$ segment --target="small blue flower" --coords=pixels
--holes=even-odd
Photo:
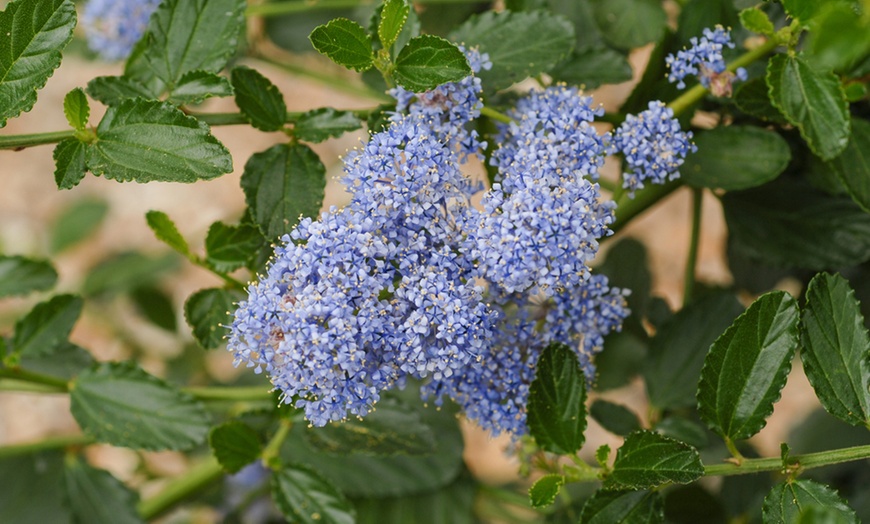
[[[693,37],[690,40],[692,47],[678,51],[675,57],[672,53],[666,57],[666,63],[670,70],[668,80],[672,83],[677,82],[677,87],[682,89],[686,87],[684,80],[687,76],[697,76],[704,87],[711,88],[717,96],[730,96],[731,83],[735,77],[741,80],[746,80],[747,74],[746,69],[740,68],[734,74],[727,72],[722,52],[725,47],[734,48],[735,44],[731,41],[730,32],[718,24],[714,29],[705,28],[703,38]]]
[[[105,60],[113,61],[126,59],[133,47],[140,39],[146,30],[150,16],[160,4],[160,0],[89,0],[85,6],[82,16],[82,22],[90,49],[96,52]]]

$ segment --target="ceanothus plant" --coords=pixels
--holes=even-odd
[[[343,1],[145,0],[12,0],[0,14],[0,127],[30,109],[65,53],[124,63],[120,75],[95,77],[66,95],[62,109],[72,129],[32,134],[0,133],[0,149],[13,151],[52,143],[57,188],[71,191],[89,174],[115,181],[197,183],[231,173],[236,154],[211,133],[214,126],[250,126],[280,138],[246,160],[239,184],[247,208],[234,224],[215,222],[207,231],[203,254],[184,237],[168,213],[153,209],[143,218],[159,240],[221,283],[188,296],[183,314],[192,331],[191,363],[167,362],[161,378],[139,367],[147,347],[123,361],[99,361],[69,339],[80,315],[99,315],[124,342],[126,328],[107,297],[126,296],[156,327],[178,334],[172,300],[153,281],[172,271],[173,260],[128,253],[93,266],[79,293],[53,293],[59,274],[52,260],[20,254],[11,243],[0,256],[0,298],[12,297],[0,323],[0,391],[67,395],[79,432],[33,442],[0,444],[0,522],[150,522],[181,508],[210,507],[210,516],[226,522],[382,523],[543,522],[858,522],[870,519],[866,459],[870,458],[870,346],[864,319],[870,273],[870,4],[856,0],[677,0],[674,21],[657,0],[425,0]],[[645,248],[622,232],[625,226],[678,190],[692,195],[682,304],[653,297]],[[93,465],[90,448],[97,444],[126,448],[134,455],[157,450],[184,451],[193,466],[156,492]],[[502,436],[529,481],[524,487],[488,485],[465,466],[459,419]],[[821,408],[794,429],[775,457],[751,439],[766,426],[798,355]],[[368,110],[321,107],[289,113],[281,90],[253,66],[267,62],[377,101]],[[728,231],[727,262],[733,279],[728,288],[697,280],[703,195],[718,199]],[[323,209],[327,168],[311,145],[365,128],[361,141],[340,159],[347,205]],[[88,236],[107,213],[105,204],[90,202],[69,210],[54,231],[54,253]],[[239,378],[223,383],[201,364],[204,351],[219,348],[232,352]],[[632,92],[616,109],[604,109],[592,89],[631,80]],[[644,388],[644,412],[601,396],[628,384]],[[293,57],[313,50],[355,73],[341,76],[324,58],[316,72]],[[612,435],[609,445],[585,446],[589,417]],[[210,113],[199,104],[214,97],[233,97],[238,113]],[[627,56],[642,47],[650,57],[635,78]],[[317,25],[307,14],[328,9],[330,21]],[[92,102],[106,107],[98,123],[89,116]],[[88,45],[67,45],[81,35]]]

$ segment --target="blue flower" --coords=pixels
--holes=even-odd
[[[672,53],[666,57],[666,63],[670,70],[668,80],[672,83],[677,82],[677,87],[681,89],[686,87],[684,80],[687,76],[697,76],[704,87],[711,88],[717,96],[730,96],[731,83],[735,77],[741,80],[746,80],[747,74],[745,69],[739,68],[735,74],[727,72],[722,52],[725,47],[734,48],[735,44],[731,41],[730,32],[718,24],[714,29],[704,28],[702,38],[692,37],[690,40],[692,47],[678,51],[675,57]]]
[[[89,0],[85,6],[82,16],[82,22],[90,49],[98,53],[103,59],[112,61],[125,59],[130,53],[133,47],[140,39],[146,30],[150,16],[160,4],[160,0]]]

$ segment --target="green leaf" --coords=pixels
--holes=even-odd
[[[490,70],[478,72],[484,87],[490,90],[503,89],[530,76],[548,72],[569,56],[575,45],[575,36],[573,24],[563,17],[539,10],[531,12],[487,12],[470,18],[451,33],[451,40],[462,43],[468,48],[478,47],[481,53],[488,53],[493,65]]]
[[[388,50],[396,41],[409,16],[410,7],[405,0],[386,0],[380,15],[380,22],[378,26],[378,36],[382,46]]]
[[[584,504],[579,524],[660,524],[664,522],[664,501],[661,495],[655,491],[621,491],[599,490]]]
[[[355,512],[353,507],[337,489],[315,471],[307,466],[294,465],[289,468],[274,473],[272,479],[272,498],[285,517],[291,521],[306,524],[355,524]]]
[[[734,0],[689,0],[681,7],[679,16],[677,20],[677,35],[681,46],[691,47],[691,38],[702,36],[704,28],[712,28],[718,25],[731,29],[739,24],[739,16],[734,4]],[[727,51],[724,59],[729,60]],[[740,41],[739,37],[734,40]]]
[[[801,356],[806,374],[824,408],[837,418],[855,426],[870,426],[870,343],[858,302],[853,291],[846,280],[840,276],[821,273],[813,278],[807,289],[805,306],[802,318],[802,345]]]
[[[47,523],[70,524],[72,517],[63,494],[64,460],[63,453],[59,450],[18,455],[0,459],[0,478],[15,480],[4,482],[4,489],[0,490],[0,514],[5,522],[12,524],[25,523]]]
[[[71,39],[76,22],[75,6],[71,0],[32,0],[11,2],[0,15],[0,128],[5,127],[7,119],[18,116],[22,112],[30,111],[37,99],[37,91],[42,88],[61,62],[63,49]]]
[[[403,497],[390,497],[359,499],[353,500],[357,515],[357,524],[406,524],[412,522],[416,524],[475,524],[479,522],[475,517],[474,505],[477,485],[466,473],[447,486],[436,490],[425,491]]]
[[[646,341],[639,337],[626,331],[613,333],[605,337],[604,350],[595,357],[596,374],[595,381],[591,386],[597,391],[605,391],[621,387],[627,384],[639,374],[648,352]]]
[[[870,53],[870,21],[865,17],[856,16],[853,6],[843,3],[831,2],[826,6],[819,18],[814,24],[809,43],[810,55],[809,60],[820,69],[839,71],[848,71],[863,60],[867,58]],[[870,4],[863,9],[870,9]]]
[[[423,455],[431,453],[436,446],[435,435],[432,429],[421,420],[419,413],[400,403],[388,398],[379,402],[374,410],[363,419],[350,419],[339,422],[333,422],[321,428],[311,428],[306,433],[306,437],[313,446],[323,451],[335,454],[359,453],[386,456],[401,454],[414,455]]]
[[[648,267],[648,259],[645,247],[642,243],[632,238],[623,238],[609,248],[603,262],[597,269],[602,274],[608,277],[611,286],[632,290],[631,294],[626,297],[631,314],[625,323],[626,329],[644,339],[648,336],[642,324],[642,320],[646,315],[650,297],[651,277]],[[605,356],[603,352],[599,357]]]
[[[658,40],[663,36],[666,26],[667,18],[661,4],[658,0],[594,0],[593,4],[595,20],[602,32],[604,39],[613,46],[623,49],[632,49]]]
[[[215,73],[199,70],[186,72],[179,80],[167,101],[176,106],[193,104],[197,104],[208,98],[215,97],[225,97],[233,95],[233,89],[228,79]]]
[[[553,504],[555,500],[566,480],[563,475],[549,474],[538,479],[529,490],[530,506],[537,508],[541,508]]]
[[[47,301],[36,305],[28,314],[17,322],[15,326],[15,332],[12,342],[15,353],[24,356],[38,356],[51,354],[66,341],[81,312],[83,305],[81,297],[70,295],[58,295]]]
[[[70,126],[77,130],[82,130],[87,126],[90,110],[86,95],[81,88],[75,88],[66,95],[64,99],[64,113]]]
[[[35,260],[19,256],[10,256],[0,255],[0,297],[23,295],[35,291],[46,291],[54,286],[58,277],[57,273],[51,264],[47,261]]]
[[[241,295],[226,289],[212,288],[199,291],[189,297],[184,306],[184,312],[187,323],[192,327],[194,336],[201,346],[206,349],[212,349],[221,345],[226,335],[226,329],[222,326],[229,326],[232,322],[232,312],[235,308],[235,303],[242,299]]]
[[[87,145],[74,138],[67,138],[58,143],[53,152],[53,157],[56,164],[56,168],[54,174],[56,183],[59,189],[70,189],[76,186],[85,176],[87,172],[87,168],[85,162],[85,157]]]
[[[172,300],[166,293],[154,286],[147,285],[134,288],[131,293],[131,297],[138,311],[147,319],[155,325],[170,332],[175,332],[177,328],[177,324],[175,312]]]
[[[263,243],[263,238],[257,228],[249,225],[230,226],[220,222],[214,222],[208,231],[205,243],[206,251],[206,259],[218,272],[231,272],[246,265]]]
[[[243,66],[234,67],[231,75],[232,83],[235,93],[235,101],[245,118],[250,122],[252,126],[263,131],[278,131],[284,127],[287,116],[286,105],[282,94],[274,84],[256,70]]]
[[[544,450],[559,454],[572,454],[579,450],[585,440],[583,433],[586,427],[586,381],[575,352],[567,346],[559,344],[551,344],[542,353],[537,363],[535,378],[530,386],[527,419],[530,432],[539,446]]]
[[[708,431],[701,424],[694,421],[673,416],[660,421],[655,427],[656,431],[667,437],[684,442],[699,449],[704,448],[709,444]]]
[[[96,100],[106,105],[111,106],[117,105],[125,100],[133,98],[155,99],[156,95],[140,83],[125,77],[115,76],[103,76],[92,79],[87,86],[87,93]]]
[[[427,91],[445,83],[458,81],[470,75],[471,69],[464,54],[452,43],[442,38],[432,35],[421,35],[410,40],[400,51],[395,61],[395,67],[393,74],[397,83],[408,90],[419,93]]]
[[[579,52],[575,51],[566,61],[560,64],[551,72],[551,76],[557,81],[573,85],[579,85],[586,89],[593,89],[603,84],[614,84],[629,81],[632,77],[632,68],[623,54],[610,48],[604,46],[587,49]]]
[[[316,153],[304,145],[294,145],[278,144],[265,151],[252,155],[246,164],[241,180],[241,185],[255,221],[267,239],[276,239],[290,232],[298,221],[300,216],[316,216],[320,209],[324,195],[325,181],[325,168]]]
[[[832,508],[818,505],[809,505],[800,513],[799,524],[849,524],[855,520],[850,514],[841,512],[836,508]]]
[[[821,2],[818,0],[782,0],[782,4],[789,16],[799,19],[804,24],[810,21],[818,13],[820,9],[826,2]]]
[[[175,224],[167,214],[161,211],[151,210],[145,214],[146,221],[149,227],[154,233],[156,237],[177,252],[188,258],[191,254],[188,243],[178,230]]]
[[[840,154],[847,146],[850,134],[850,115],[841,83],[834,73],[816,71],[800,57],[777,54],[769,60],[766,79],[772,102],[789,122],[798,127],[801,135],[815,154],[825,160],[830,160]]]
[[[72,379],[86,369],[93,365],[94,359],[88,351],[68,341],[62,341],[50,355],[22,356],[19,363],[23,369],[67,380]]]
[[[137,252],[125,252],[106,259],[101,262],[88,274],[82,287],[82,292],[86,295],[94,295],[102,293],[123,291],[155,281],[163,274],[176,268],[178,264],[178,258],[172,254],[167,254],[159,258],[152,258]]]
[[[791,159],[791,153],[787,142],[778,133],[753,126],[726,126],[698,133],[694,140],[698,150],[695,154],[688,155],[684,165],[680,169],[680,174],[687,183],[696,187],[719,188],[727,190],[745,189],[763,184],[775,178],[785,170]]]
[[[236,473],[244,467],[258,459],[263,448],[259,435],[253,428],[238,420],[232,420],[213,428],[209,434],[209,443],[214,455],[224,470],[230,473]]]
[[[799,344],[798,321],[799,312],[796,300],[784,291],[774,291],[761,296],[715,341],[705,359],[697,394],[699,415],[714,432],[731,441],[749,438],[765,426],[767,417],[773,412],[773,404],[779,398],[791,367],[791,360]]]
[[[766,121],[781,124],[787,124],[786,120],[776,107],[771,102],[767,85],[764,78],[753,78],[739,86],[735,92],[734,97],[734,102],[740,110],[747,114]]]
[[[740,11],[739,15],[741,23],[747,30],[767,36],[773,36],[775,31],[774,25],[767,14],[757,7],[751,7]]]
[[[710,346],[744,309],[731,292],[723,292],[707,296],[689,304],[661,326],[652,340],[647,361],[641,368],[644,376],[651,405],[659,409],[679,408],[693,406],[697,384],[706,354]]]
[[[371,37],[362,26],[355,22],[345,18],[336,18],[324,25],[316,27],[309,36],[311,43],[317,51],[327,56],[336,63],[343,66],[360,72],[368,69],[373,65],[374,55],[372,49]]]
[[[145,522],[137,513],[138,494],[132,491],[108,472],[101,469],[94,468],[79,458],[67,459],[63,477],[66,499],[72,511],[74,522],[84,524],[136,524]]]
[[[837,177],[854,201],[865,211],[870,213],[870,121],[857,118],[852,119],[852,133],[848,145],[841,155],[826,163],[827,168],[835,173]]]
[[[210,428],[210,417],[201,404],[188,395],[140,369],[130,362],[122,363],[104,363],[84,372],[76,378],[70,388],[71,413],[86,434],[90,435],[99,441],[117,446],[148,450],[184,450],[203,443]]]
[[[56,254],[78,243],[92,235],[103,221],[109,209],[108,205],[103,199],[87,198],[76,202],[61,212],[54,221],[50,246],[51,252]]]
[[[870,215],[862,210],[846,195],[830,195],[800,181],[779,179],[760,187],[738,192],[730,192],[721,198],[733,248],[739,254],[775,267],[795,267],[820,270],[832,267],[849,267],[870,259]]]
[[[149,100],[133,99],[121,102],[118,106],[109,107],[97,129],[97,140],[86,148],[86,163],[90,171],[97,175],[122,182],[133,180],[140,183],[159,181],[192,183],[198,180],[208,180],[232,171],[232,159],[228,150],[212,136],[207,125],[195,118],[186,115],[169,103]]]
[[[799,522],[803,513],[812,506],[822,506],[836,511],[844,522],[857,524],[859,521],[854,511],[834,490],[829,487],[811,480],[795,480],[778,484],[767,494],[764,500],[762,511],[765,524],[788,524]]]
[[[684,484],[692,482],[703,475],[704,469],[697,450],[685,443],[665,437],[658,433],[643,430],[634,432],[627,436],[623,445],[618,449],[612,470],[605,479],[605,487],[609,489],[643,489],[655,487],[665,483],[675,483]]]
[[[332,137],[337,137],[347,132],[362,128],[360,119],[350,111],[341,111],[325,107],[306,112],[295,121],[294,132],[297,139],[314,143],[321,142]]]
[[[597,399],[590,407],[590,415],[606,430],[620,436],[625,436],[634,431],[641,429],[641,425],[635,413],[624,406],[601,399]]]

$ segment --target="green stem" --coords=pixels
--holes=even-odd
[[[264,448],[261,455],[261,459],[265,466],[276,471],[281,468],[280,461],[280,449],[286,439],[289,435],[292,428],[292,421],[287,418],[282,418],[278,429],[271,439]]]
[[[290,73],[318,82],[338,91],[342,91],[352,95],[366,97],[381,102],[388,102],[394,100],[386,94],[372,89],[364,85],[350,80],[346,77],[316,72],[305,67],[274,59],[261,52],[259,52],[252,56],[257,59]]]
[[[184,475],[171,481],[162,491],[153,497],[141,501],[137,508],[140,515],[145,521],[158,517],[189,497],[207,487],[224,476],[224,472],[217,460],[212,456],[208,456],[203,462],[195,466]]]
[[[693,188],[692,228],[684,278],[684,283],[683,302],[684,306],[690,302],[694,291],[695,277],[700,235],[701,216],[703,197],[703,190],[699,188]]]
[[[0,446],[0,459],[26,454],[35,453],[43,451],[72,447],[79,447],[88,445],[94,442],[94,438],[84,435],[69,435],[65,436],[53,437],[46,438],[40,441],[31,443]]]
[[[481,115],[500,122],[509,124],[513,122],[513,121],[509,116],[494,109],[489,107],[483,107],[480,111]]]
[[[615,210],[615,223],[609,228],[615,232],[621,230],[629,221],[671,193],[682,185],[678,180],[669,182],[663,185],[651,185],[636,193],[633,199],[624,194],[617,199],[617,206]]]
[[[269,385],[262,386],[238,387],[193,387],[183,388],[184,392],[200,400],[207,401],[257,401],[270,400],[273,398]]]
[[[0,149],[5,149],[20,150],[29,147],[39,145],[56,143],[68,138],[73,138],[75,134],[75,130],[69,130],[40,133],[0,136]]]
[[[7,378],[32,383],[39,384],[52,388],[54,393],[65,393],[69,390],[67,381],[54,377],[32,372],[16,367],[12,368],[6,368],[0,369],[0,379]]]
[[[798,466],[802,469],[810,469],[842,463],[866,459],[870,458],[870,445],[866,445],[827,451],[789,456],[789,463]],[[705,476],[729,476],[782,470],[782,462],[781,457],[771,457],[754,459],[745,458],[741,464],[727,462],[719,464],[705,466]]]
[[[317,10],[342,9],[374,5],[381,0],[307,0],[303,1],[286,1],[262,3],[248,6],[246,16],[274,16],[307,12]],[[472,3],[476,0],[415,0],[414,3],[425,5],[442,4],[457,4]]]

